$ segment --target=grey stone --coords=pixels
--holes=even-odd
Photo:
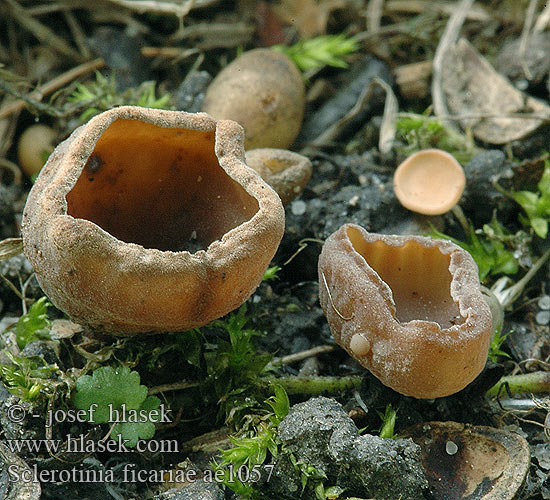
[[[216,483],[206,482],[202,480],[197,480],[182,488],[172,489],[155,497],[155,500],[224,500],[224,492]]]
[[[427,499],[428,483],[421,463],[420,448],[410,440],[400,439],[394,440],[368,435],[360,436],[355,425],[339,403],[329,398],[318,397],[293,406],[287,416],[280,424],[279,431],[283,451],[276,460],[272,479],[261,488],[265,498],[300,498],[312,500],[316,497],[309,485],[301,496],[300,476],[292,466],[292,462],[310,465],[325,477],[322,483],[326,486],[337,486],[345,490],[346,495],[381,500],[395,500],[397,491],[404,498],[415,500]]]

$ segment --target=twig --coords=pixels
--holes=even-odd
[[[525,55],[529,41],[534,20],[535,12],[538,4],[538,0],[530,0],[525,18],[519,45],[518,57],[525,76],[528,81],[532,80],[532,74],[529,69],[525,60]]]
[[[369,0],[366,13],[367,21],[367,28],[368,32],[375,34],[380,28],[381,24],[381,20],[383,12],[383,8],[384,0]]]
[[[27,95],[20,98],[20,100],[12,102],[0,109],[0,119],[5,118],[23,109],[26,103],[33,105],[39,104],[43,97],[66,85],[75,79],[83,75],[101,68],[106,64],[101,57],[92,61],[84,63],[60,75],[48,82],[42,85]],[[4,88],[8,92],[13,93],[8,90]]]
[[[273,358],[270,364],[273,366],[278,366],[291,364],[309,358],[317,356],[321,354],[332,352],[337,348],[331,345],[321,345],[313,348],[279,358]]]
[[[389,0],[385,6],[385,12],[395,12],[415,14],[419,14],[424,12],[428,9],[434,10],[443,14],[450,15],[455,11],[457,5],[456,2],[433,2],[433,0]],[[482,6],[476,6],[471,8],[470,8],[466,14],[467,19],[475,21],[480,21],[487,22],[493,19]]]
[[[165,384],[149,388],[148,395],[152,395],[164,392],[180,390],[199,386],[201,383],[195,382],[179,381],[181,382],[177,382],[169,384]]]
[[[66,43],[64,39],[56,35],[55,32],[28,14],[26,10],[19,5],[15,0],[4,0],[9,6],[9,8],[4,8],[4,12],[14,18],[20,26],[34,34],[44,45],[48,45],[61,54],[74,60],[82,61],[82,56],[74,49],[70,45]]]
[[[474,0],[462,0],[457,6],[455,12],[451,15],[439,42],[434,56],[433,65],[432,92],[432,98],[435,115],[441,117],[449,114],[442,84],[442,70],[446,53],[456,41],[465,19],[467,13],[472,6]],[[457,128],[453,122],[442,120],[446,126],[454,130]]]
[[[287,265],[300,253],[308,246],[307,242],[313,242],[322,245],[323,245],[325,241],[313,238],[302,238],[298,243],[299,247],[282,265],[282,266],[286,266]]]
[[[348,317],[343,316],[336,307],[333,301],[333,299],[328,286],[324,272],[321,271],[321,275],[323,282],[325,288],[331,305],[334,310],[340,318],[344,321],[349,321],[353,319],[354,317],[354,312],[352,312],[352,315]]]
[[[174,15],[181,19],[187,15],[192,9],[206,7],[218,2],[218,0],[187,0],[183,3],[179,2],[170,2],[155,0],[105,0],[109,3],[143,14],[145,13],[161,15]]]
[[[24,298],[20,291],[17,288],[9,279],[2,274],[0,272],[0,279],[2,279],[6,284],[17,296],[20,300],[24,300]]]

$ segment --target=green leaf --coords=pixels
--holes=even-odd
[[[309,40],[302,40],[291,46],[278,45],[271,47],[273,50],[285,53],[296,65],[301,71],[316,70],[328,66],[343,68],[348,66],[343,57],[358,50],[359,46],[357,42],[354,38],[347,38],[342,34],[338,35],[322,35]]]
[[[91,376],[83,375],[78,378],[76,384],[76,392],[73,403],[77,409],[89,410],[92,404],[96,404],[97,406],[93,415],[94,423],[110,422],[111,410],[121,410],[124,404],[125,410],[139,409],[147,396],[147,387],[140,384],[140,377],[137,371],[131,371],[126,365],[115,368],[109,366],[96,369]]]
[[[277,273],[281,270],[281,267],[277,266],[273,266],[267,268],[262,279],[262,281],[267,281],[273,279],[278,279]]]
[[[29,343],[36,340],[46,339],[50,340],[49,330],[50,326],[50,322],[47,316],[47,309],[50,305],[47,301],[47,297],[40,297],[30,308],[28,312],[20,317],[15,325],[15,334],[18,347],[22,349]]]
[[[380,430],[379,436],[382,438],[388,438],[392,439],[395,437],[394,432],[396,420],[397,411],[392,408],[391,404],[388,404],[383,415],[379,412],[379,415],[382,419],[382,426]]]
[[[155,423],[158,419],[157,411],[161,403],[160,399],[154,396],[148,396],[139,408],[139,419],[144,421],[136,422],[129,422],[117,423],[114,427],[110,437],[116,440],[120,434],[126,447],[135,447],[139,439],[149,439],[153,437],[155,433]],[[155,412],[154,415],[150,413]]]
[[[287,415],[289,411],[290,405],[289,399],[287,394],[285,390],[282,385],[274,381],[271,385],[275,393],[275,395],[271,397],[266,401],[273,410],[274,414],[274,422],[277,426]]]
[[[533,229],[538,236],[542,238],[546,238],[548,229],[548,220],[541,217],[535,217],[530,219],[530,223],[533,228]]]

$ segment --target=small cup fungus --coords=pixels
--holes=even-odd
[[[247,165],[257,171],[261,176],[279,195],[283,204],[286,205],[291,201],[298,197],[304,188],[311,176],[312,170],[311,162],[308,158],[297,153],[286,150],[269,148],[261,148],[252,150],[246,152],[245,156]]]
[[[338,344],[386,385],[403,394],[419,398],[443,397],[459,391],[472,381],[482,370],[486,362],[492,327],[490,310],[481,293],[477,267],[469,254],[452,242],[416,236],[400,236],[373,234],[356,225],[346,223],[326,240],[319,259],[320,301],[332,332]]]
[[[42,288],[54,304],[80,323],[117,334],[182,330],[201,326],[239,306],[256,288],[277,248],[284,230],[284,211],[278,196],[244,161],[243,128],[231,120],[216,121],[204,113],[196,114],[131,107],[119,107],[98,115],[77,130],[53,152],[29,194],[24,213],[22,229],[26,255],[33,265]]]
[[[436,149],[426,149],[413,154],[398,166],[394,174],[394,191],[401,204],[409,210],[426,215],[440,215],[450,210],[458,201],[464,190],[466,179],[462,167],[452,155],[444,151]]]

